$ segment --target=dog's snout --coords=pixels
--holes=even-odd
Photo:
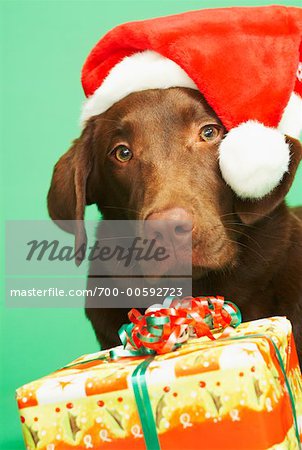
[[[190,239],[193,226],[192,223],[192,216],[189,212],[182,208],[173,208],[152,213],[146,218],[146,228],[149,239],[155,239],[161,241],[173,241],[176,243],[183,244]]]

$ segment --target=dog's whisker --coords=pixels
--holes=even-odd
[[[232,222],[227,222],[227,224],[245,227],[248,228],[252,228],[253,230],[257,230],[257,232],[260,237],[267,238],[271,240],[278,240],[278,242],[284,242],[292,244],[296,244],[298,242],[287,239],[280,239],[280,237],[279,236],[275,236],[271,234],[263,233],[260,228],[255,226],[242,223]]]
[[[261,247],[261,246],[258,241],[246,233],[243,232],[232,228],[226,227],[226,230],[231,231],[240,235],[240,236],[244,236],[255,243],[260,249]]]
[[[252,215],[257,216],[263,218],[267,218],[271,220],[272,218],[272,216],[266,215],[262,213],[251,212],[245,211],[237,211],[235,212],[228,213],[218,216],[221,218],[223,218],[231,215],[235,216],[239,214]]]
[[[268,265],[270,263],[265,259],[266,258],[254,249],[249,246],[237,241],[232,240],[225,238],[225,241],[240,245],[241,246],[248,249],[249,250],[253,252],[259,257]]]
[[[240,222],[228,222],[228,221],[224,224],[227,225],[236,225],[245,227],[249,228],[258,229],[260,228],[254,225],[248,224],[247,224]]]

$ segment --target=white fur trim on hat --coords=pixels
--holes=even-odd
[[[85,101],[83,106],[80,120],[82,125],[92,116],[100,114],[104,112],[117,102],[131,93],[151,89],[163,89],[171,87],[184,87],[197,89],[196,85],[181,67],[171,60],[162,56],[156,52],[147,50],[125,58],[113,67],[99,88]]]
[[[302,99],[297,93],[292,93],[289,101],[284,111],[280,122],[278,128],[281,132],[290,136],[298,139],[302,131]]]
[[[290,150],[282,133],[276,129],[269,128],[256,121],[247,121],[232,129],[228,133],[221,143],[219,151],[219,163],[222,175],[225,181],[239,197],[246,199],[258,199],[263,197],[272,191],[280,182],[288,169],[290,158]]]

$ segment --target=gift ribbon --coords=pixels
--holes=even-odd
[[[151,403],[149,394],[145,375],[150,364],[153,361],[154,357],[150,357],[137,366],[132,375],[131,380],[137,407],[144,437],[146,448],[148,450],[160,450],[160,445]]]
[[[62,368],[58,369],[58,371],[59,371],[75,367],[87,364],[91,362],[94,362],[99,360],[102,361],[110,362],[110,358],[108,354],[106,354],[93,358],[76,362],[67,365]]]
[[[233,302],[225,302],[223,297],[207,297],[197,298],[187,297],[181,301],[167,298],[162,305],[154,306],[147,309],[145,315],[141,315],[138,310],[132,309],[128,315],[131,323],[123,325],[119,331],[120,340],[123,344],[123,348],[115,348],[110,351],[110,358],[115,359],[123,357],[151,356],[136,367],[131,377],[131,381],[147,450],[160,450],[160,445],[145,375],[150,364],[155,357],[150,355],[166,353],[174,350],[184,344],[193,333],[197,337],[206,336],[212,340],[216,339],[211,330],[216,329],[228,330],[229,326],[236,327],[241,323],[241,312]]]
[[[110,354],[111,359],[116,359],[120,357],[135,356],[142,356],[154,354],[161,354],[173,351],[188,341],[189,338],[193,336],[199,338],[205,336],[212,340],[216,339],[211,330],[224,330],[224,334],[219,337],[225,337],[229,330],[229,327],[237,327],[241,322],[241,314],[239,309],[234,303],[227,301],[222,297],[187,297],[180,301],[169,298],[164,301],[163,305],[154,305],[147,309],[143,316],[137,309],[132,309],[128,314],[131,323],[123,325],[119,331],[119,336],[124,348],[111,349]]]

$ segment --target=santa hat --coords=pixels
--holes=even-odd
[[[83,125],[90,117],[104,112],[117,102],[131,93],[151,89],[178,87],[185,87],[199,90],[216,113],[228,131],[220,146],[219,153],[220,170],[225,180],[239,197],[252,199],[264,197],[279,184],[288,168],[290,159],[290,150],[283,134],[298,138],[302,130],[302,9],[293,7],[269,6],[265,7],[242,7],[195,11],[173,16],[123,24],[108,32],[94,47],[83,66],[82,83],[87,99],[83,107],[81,118]]]

